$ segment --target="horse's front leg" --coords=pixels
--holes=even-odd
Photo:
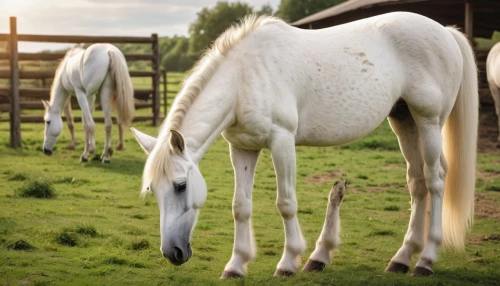
[[[85,137],[85,144],[84,151],[80,158],[80,162],[87,162],[90,149],[90,131],[95,129],[95,124],[92,117],[86,95],[84,91],[77,90],[76,95],[78,102],[82,111],[82,121]],[[94,148],[95,150],[95,145]]]
[[[300,228],[297,216],[297,211],[298,207],[295,190],[296,186],[296,165],[295,142],[294,135],[289,131],[282,129],[275,129],[272,134],[270,147],[277,178],[277,207],[283,220],[285,232],[285,244],[283,256],[277,266],[274,276],[289,276],[294,274],[300,266],[301,262],[300,259],[306,247]]]
[[[69,95],[66,103],[64,107],[64,112],[66,119],[67,125],[70,132],[71,139],[71,143],[69,144],[68,145],[68,149],[73,150],[74,150],[77,144],[74,133],[74,118],[72,114],[71,103],[71,96],[70,97]]]
[[[323,271],[324,267],[330,264],[332,256],[331,252],[338,247],[340,243],[340,239],[339,235],[340,231],[340,219],[339,215],[340,209],[340,205],[343,199],[347,185],[347,181],[337,181],[330,191],[325,220],[322,231],[319,238],[316,243],[316,247],[304,267],[302,272]]]
[[[251,222],[252,208],[252,194],[254,179],[254,175],[260,151],[246,150],[237,148],[231,145],[230,150],[231,158],[235,176],[235,189],[233,201],[233,212],[235,233],[234,234],[234,244],[232,256],[225,268],[221,278],[234,278],[244,276],[247,272],[247,264],[255,258],[256,254],[256,249],[253,235]]]

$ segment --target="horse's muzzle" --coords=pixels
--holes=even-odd
[[[190,245],[190,243],[188,243],[186,247],[183,248],[179,247],[171,247],[165,250],[162,249],[162,253],[163,255],[168,261],[177,266],[181,265],[188,261],[191,258],[192,254],[192,249]]]
[[[52,150],[50,150],[43,148],[43,153],[46,155],[50,156],[52,154]]]

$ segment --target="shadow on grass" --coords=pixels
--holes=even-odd
[[[498,278],[497,274],[486,269],[482,272],[462,268],[448,269],[440,269],[438,266],[435,270],[435,274],[429,277],[415,277],[411,276],[411,272],[404,274],[383,273],[385,265],[376,268],[366,265],[353,265],[344,267],[325,269],[325,272],[313,274],[315,283],[320,284],[358,285],[498,285]],[[299,278],[304,278],[310,275],[310,273],[301,273]],[[413,266],[410,270],[412,272]]]
[[[86,168],[91,168],[109,171],[126,175],[135,175],[139,179],[141,178],[145,162],[145,159],[122,158],[118,157],[111,157],[111,163],[105,164],[100,161],[90,161],[84,164]]]

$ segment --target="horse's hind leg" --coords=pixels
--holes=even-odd
[[[118,136],[119,138],[118,143],[116,147],[116,151],[117,150],[121,151],[125,149],[124,146],[123,140],[124,126],[121,122],[122,121],[118,118],[117,122],[118,128]]]
[[[424,247],[425,223],[427,208],[427,197],[428,191],[425,183],[424,168],[424,164],[419,139],[419,131],[406,106],[403,106],[399,112],[400,118],[394,117],[389,117],[389,121],[392,128],[398,137],[399,144],[402,152],[407,162],[407,182],[411,198],[411,215],[408,230],[405,236],[403,244],[396,254],[391,260],[385,271],[393,273],[404,273],[408,272],[412,255],[421,251]]]
[[[233,278],[240,277],[246,274],[248,262],[254,259],[256,255],[256,250],[255,243],[252,231],[251,219],[252,209],[252,195],[254,179],[254,175],[260,151],[246,150],[237,148],[231,145],[230,148],[230,153],[235,176],[235,189],[232,208],[233,208],[234,226],[235,230],[234,235],[234,244],[232,256],[230,260],[225,267],[221,279],[228,278]]]
[[[500,87],[498,87],[495,83],[491,82],[490,81],[489,85],[492,96],[495,104],[495,108],[498,122],[498,125],[499,135],[497,139],[497,147],[500,148]]]
[[[64,112],[69,131],[70,131],[71,140],[70,144],[68,144],[67,148],[71,150],[74,150],[77,144],[74,133],[74,118],[72,114],[71,103],[71,96],[68,96],[67,102],[66,103],[64,107]]]
[[[426,185],[431,197],[431,210],[429,226],[429,230],[427,236],[427,241],[424,249],[420,256],[412,275],[419,276],[427,276],[433,274],[432,268],[432,264],[437,261],[437,248],[440,244],[442,239],[442,209],[444,192],[444,188],[447,166],[445,158],[442,152],[442,140],[441,133],[442,125],[437,117],[433,118],[426,117],[426,118],[415,118],[420,134],[420,143],[422,147],[422,155],[424,162],[424,174]]]
[[[89,125],[89,130],[88,128],[89,136],[89,153],[94,154],[95,152],[95,124],[93,118],[94,111],[95,107],[95,101],[96,97],[95,93],[90,95],[88,94],[87,93],[87,97],[89,109],[91,115],[91,119],[93,124]]]
[[[297,211],[298,207],[295,190],[296,188],[296,166],[295,139],[292,133],[283,129],[276,128],[272,131],[272,135],[270,146],[273,162],[275,169],[278,188],[276,205],[283,220],[285,231],[285,244],[283,256],[277,266],[274,276],[289,276],[294,274],[300,266],[300,257],[303,253],[306,246],[300,228],[297,216]]]
[[[103,153],[101,157],[103,163],[110,163],[110,157],[112,152],[111,147],[111,139],[112,123],[113,125],[111,114],[111,104],[112,96],[113,92],[111,79],[108,74],[105,79],[102,85],[100,90],[100,94],[101,104],[104,116],[105,134],[105,141]]]

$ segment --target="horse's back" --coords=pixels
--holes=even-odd
[[[90,94],[96,93],[100,88],[105,79],[109,72],[110,64],[110,60],[108,52],[113,46],[109,44],[95,44],[88,47],[83,56],[82,67],[82,80],[87,93]]]
[[[115,46],[108,44],[93,44],[86,49],[70,53],[65,64],[65,74],[63,78],[63,82],[66,89],[71,92],[78,90],[82,91],[89,95],[97,93],[109,72],[110,60],[108,53],[111,50],[118,50]]]
[[[238,68],[244,70],[246,81],[258,83],[241,91],[238,102],[245,106],[240,108],[242,117],[237,116],[238,125],[226,132],[227,137],[255,125],[256,118],[267,118],[296,134],[296,144],[301,145],[334,145],[346,143],[367,135],[383,121],[397,101],[406,96],[410,101],[410,90],[421,85],[435,86],[452,96],[456,96],[462,72],[462,57],[458,46],[451,34],[442,26],[431,19],[412,13],[398,12],[378,16],[320,30],[302,30],[279,22],[260,27],[238,45],[228,59],[238,63]],[[258,109],[255,118],[251,118],[245,110]],[[455,94],[451,95],[452,91],[446,90],[446,86],[453,86]],[[271,107],[262,109],[263,104]],[[261,93],[267,96],[257,98]]]

